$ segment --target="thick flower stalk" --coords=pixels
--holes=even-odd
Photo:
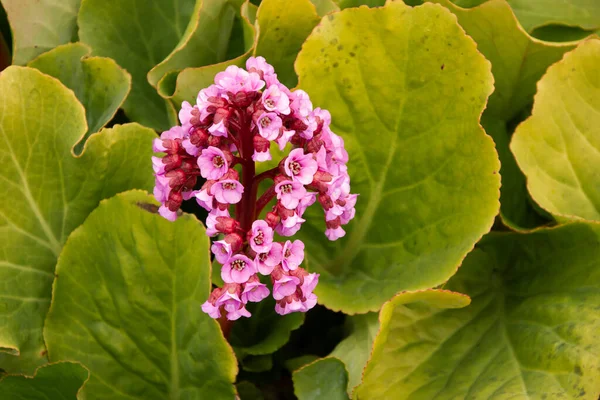
[[[251,316],[246,307],[247,302],[259,302],[271,293],[259,276],[270,276],[276,312],[280,314],[310,310],[318,300],[313,292],[319,276],[300,267],[304,257],[304,243],[299,240],[276,241],[275,233],[283,238],[293,236],[301,227],[306,209],[318,200],[324,210],[327,239],[334,240],[346,235],[342,227],[354,217],[357,195],[350,193],[350,181],[346,165],[348,158],[343,139],[330,130],[331,117],[328,111],[313,107],[308,95],[302,90],[291,91],[279,82],[273,68],[261,56],[247,60],[246,70],[232,65],[215,76],[215,84],[200,91],[195,106],[185,101],[179,114],[181,125],[164,132],[154,143],[154,151],[166,154],[162,157],[153,157],[153,164],[156,177],[155,198],[163,204],[158,211],[163,217],[174,221],[183,201],[193,198],[209,212],[206,223],[208,236],[222,236],[213,243],[211,249],[217,261],[222,264],[221,275],[225,285],[213,291],[201,309],[215,319],[224,316],[230,320]],[[281,151],[291,148],[288,156],[283,158],[275,168],[256,174],[255,163],[271,160],[271,146],[277,146]],[[265,180],[273,182],[263,194],[258,195],[259,184]],[[198,176],[207,179],[201,188],[196,188]],[[260,219],[263,209],[274,201],[272,208]]]

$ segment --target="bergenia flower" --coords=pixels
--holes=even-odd
[[[201,309],[211,317],[233,320],[251,315],[246,306],[248,302],[260,302],[271,294],[276,301],[275,311],[283,315],[293,312],[306,312],[317,304],[317,297],[313,292],[320,276],[301,267],[305,254],[305,244],[299,240],[275,241],[274,233],[287,237],[295,235],[305,222],[307,208],[318,202],[322,208],[326,227],[325,236],[335,241],[345,235],[343,227],[355,217],[357,195],[350,192],[350,178],[347,167],[348,157],[343,138],[331,131],[331,114],[326,110],[314,107],[307,92],[300,90],[290,90],[278,81],[274,68],[261,57],[250,57],[246,63],[246,69],[231,65],[216,75],[213,84],[199,91],[195,105],[183,101],[179,115],[181,126],[174,126],[152,142],[153,150],[159,154],[151,159],[155,178],[154,196],[161,203],[158,213],[172,222],[177,219],[182,202],[193,197],[209,214],[205,222],[207,236],[218,237],[210,247],[216,261],[221,265],[222,288],[215,288]],[[289,154],[278,160],[275,168],[257,174],[255,164],[273,159],[270,150],[273,144],[283,151],[290,147]],[[267,179],[273,181],[265,193],[257,193]],[[270,276],[272,291],[261,280],[259,276]],[[274,204],[261,220],[257,218],[275,198]],[[198,177],[207,180],[198,188]]]
[[[212,146],[203,150],[197,161],[202,177],[212,180],[220,179],[228,170],[228,164],[225,155],[221,149]]]

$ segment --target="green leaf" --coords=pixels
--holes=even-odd
[[[1,0],[11,26],[13,46],[13,64],[23,65],[43,53],[59,45],[70,42],[76,36],[77,24],[76,20],[81,0]]]
[[[356,392],[361,400],[376,399],[437,399],[581,399],[596,400],[600,389],[598,374],[600,370],[600,321],[597,317],[600,306],[600,224],[574,223],[550,229],[541,229],[524,234],[514,233],[493,234],[486,237],[466,259],[456,275],[444,286],[448,289],[465,293],[473,298],[470,306],[456,310],[445,310],[445,304],[427,305],[420,303],[399,304],[389,303],[381,310],[382,327],[374,345],[373,354],[365,370],[363,383]]]
[[[280,81],[288,87],[294,87],[297,83],[297,78],[293,65],[298,53],[307,37],[320,20],[314,5],[308,0],[263,0],[258,10],[257,19],[259,35],[253,55],[263,56],[269,63],[273,65]]]
[[[250,355],[243,358],[240,362],[242,369],[246,371],[251,372],[257,373],[269,371],[273,368],[273,358],[272,354],[267,354],[263,355],[255,355],[257,356]]]
[[[79,363],[69,362],[61,362],[53,364],[48,364],[41,367],[36,370],[35,376],[31,378],[20,375],[9,375],[0,380],[0,398],[8,400],[75,400],[81,388],[89,377],[89,373],[87,369]]]
[[[283,316],[276,313],[274,309],[275,305],[275,300],[270,296],[260,302],[248,304],[247,308],[253,317],[238,320],[233,326],[230,336],[229,341],[234,348],[238,357],[242,358],[246,355],[264,355],[273,353],[287,343],[290,337],[292,331],[298,329],[304,321],[305,314],[300,312],[293,313]]]
[[[161,98],[147,80],[146,75],[153,67],[166,58],[179,43],[192,16],[195,0],[161,0],[150,3],[144,0],[84,0],[78,16],[79,34],[81,41],[91,46],[94,55],[104,56],[112,58],[132,75],[132,90],[123,107],[128,117],[132,120],[158,130],[166,130],[171,126],[176,114],[170,103]]]
[[[528,188],[535,201],[544,209],[557,216],[578,217],[593,220],[600,220],[600,71],[600,40],[595,39],[583,42],[577,49],[567,54],[562,61],[552,66],[538,84],[532,116],[517,128],[511,146],[519,165],[527,177]]]
[[[600,28],[600,2],[593,0],[508,0],[514,12],[523,26],[527,31],[531,31],[537,27],[553,24],[558,24],[572,26],[577,26],[588,30]]]
[[[190,67],[198,67],[217,63],[225,61],[236,16],[239,12],[243,0],[198,0],[187,28],[177,47],[162,61],[148,72],[148,80],[154,87],[167,72],[177,71]]]
[[[46,363],[45,347],[42,338],[43,322],[50,303],[52,285],[57,258],[68,236],[103,199],[130,188],[150,189],[153,185],[150,163],[152,141],[156,136],[153,131],[135,124],[130,124],[107,129],[90,137],[81,156],[74,158],[71,150],[87,130],[84,110],[72,92],[55,79],[29,67],[9,67],[0,74],[0,90],[4,100],[0,105],[0,131],[3,187],[4,192],[0,199],[0,225],[2,233],[0,272],[0,346],[9,349],[20,358],[0,353],[0,367],[9,372],[33,372],[36,366]]]
[[[600,31],[595,32],[591,31],[587,31],[577,27],[571,27],[560,25],[547,25],[534,29],[531,33],[532,36],[541,40],[557,42],[562,42],[577,41],[585,38],[595,33],[599,35]]]
[[[495,91],[490,97],[486,111],[487,115],[503,121],[509,121],[531,102],[536,90],[536,84],[549,66],[561,59],[564,53],[574,48],[576,44],[570,43],[566,44],[545,42],[533,38],[522,29],[511,10],[506,0],[490,0],[477,7],[468,9],[461,8],[453,4],[448,0],[432,0],[443,5],[456,15],[459,22],[469,36],[475,40],[478,50],[492,63]]]
[[[331,309],[351,313],[375,311],[398,291],[423,289],[441,284],[454,274],[465,255],[491,226],[499,207],[499,164],[492,140],[484,133],[478,121],[493,86],[489,64],[477,51],[474,43],[457,24],[454,17],[443,7],[427,4],[413,9],[396,1],[381,8],[348,9],[326,17],[306,41],[296,63],[301,88],[308,92],[315,107],[327,108],[332,114],[332,129],[344,138],[351,160],[348,165],[352,183],[352,191],[359,194],[356,217],[347,227],[347,237],[332,243],[325,240],[322,212],[311,208],[299,236],[306,242],[309,269],[321,274],[316,291],[320,303]]]
[[[347,318],[347,322],[351,327],[351,334],[339,343],[330,355],[339,359],[345,364],[348,371],[348,383],[347,392],[350,395],[356,386],[361,382],[363,370],[371,354],[374,339],[378,332],[379,328],[378,313],[368,313],[352,316]]]
[[[339,4],[340,9],[344,9],[354,7],[358,7],[364,5],[368,6],[369,7],[376,7],[383,6],[386,2],[386,0],[337,0],[338,6]]]
[[[210,293],[209,240],[200,222],[192,215],[185,215],[173,223],[139,206],[156,203],[151,196],[139,191],[124,193],[103,202],[71,236],[61,255],[56,269],[57,277],[53,289],[53,300],[47,319],[44,333],[50,360],[65,359],[80,361],[90,369],[91,377],[82,392],[82,397],[100,399],[131,398],[148,400],[167,399],[233,398],[236,362],[231,349],[223,337],[217,322],[202,312],[200,308]]]
[[[240,400],[264,400],[264,397],[260,389],[256,387],[253,383],[246,381],[242,381],[236,385],[236,390],[238,394]]]
[[[500,213],[503,223],[515,230],[526,229],[531,229],[544,224],[547,221],[537,213],[529,198],[524,174],[519,168],[512,152],[510,151],[509,146],[511,136],[507,130],[506,122],[495,118],[491,118],[484,112],[481,122],[487,133],[494,139],[501,164],[500,174],[502,182],[501,191],[501,204]]]
[[[298,369],[319,359],[320,357],[315,355],[309,354],[304,355],[300,356],[286,360],[284,364],[288,371],[293,372]]]
[[[330,13],[340,11],[340,7],[336,3],[334,0],[311,0],[316,9],[318,16],[322,17]]]
[[[195,103],[199,91],[204,88],[212,84],[217,73],[225,70],[227,66],[234,65],[244,67],[247,59],[252,54],[252,50],[255,46],[256,32],[254,24],[249,21],[254,19],[256,7],[246,1],[242,6],[240,15],[244,33],[244,41],[248,44],[246,53],[236,58],[216,64],[184,69],[180,72],[174,71],[164,76],[158,83],[157,89],[160,96],[176,105],[180,105],[184,101]]]
[[[314,362],[293,373],[294,391],[299,400],[320,400],[324,399],[331,400],[348,400],[348,396],[346,393],[346,388],[348,380],[347,372],[342,361],[333,357],[328,357]]]
[[[448,0],[436,0],[435,2],[442,4],[457,16],[458,21],[468,34],[476,41],[478,49],[491,62],[495,89],[490,97],[483,119],[486,130],[495,140],[502,166],[500,173],[502,179],[501,212],[502,222],[513,228],[532,228],[539,225],[539,219],[532,211],[524,189],[524,177],[516,167],[507,145],[512,132],[506,131],[506,124],[513,119],[532,102],[536,89],[536,84],[549,66],[561,59],[564,53],[575,47],[573,43],[565,44],[549,43],[532,38],[520,26],[506,0],[490,0],[475,8],[463,9],[453,4]]]
[[[110,58],[96,57],[89,57],[91,50],[85,45],[81,43],[70,43],[56,48],[41,55],[32,61],[28,65],[60,80],[65,86],[74,91],[77,98],[85,108],[88,130],[83,138],[77,145],[75,149],[76,154],[80,154],[84,144],[91,134],[97,132],[112,119],[125,100],[131,88],[131,76]]]

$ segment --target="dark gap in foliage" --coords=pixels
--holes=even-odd
[[[1,3],[0,4],[0,71],[6,68],[11,64],[12,56],[11,57],[12,49],[12,38],[6,12],[5,11]]]
[[[106,128],[110,128],[114,126],[114,125],[125,124],[131,122],[123,110],[124,109],[118,109],[116,113],[112,119],[106,124]]]

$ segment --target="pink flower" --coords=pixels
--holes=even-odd
[[[283,274],[280,278],[275,280],[273,284],[273,296],[275,300],[280,300],[287,296],[291,295],[295,293],[300,281],[297,277],[292,276]]]
[[[201,89],[197,97],[197,105],[200,112],[200,120],[204,120],[210,115],[214,112],[214,104],[209,100],[219,98],[221,95],[221,89],[214,85],[212,85],[202,90]],[[212,107],[213,111],[211,113],[207,110]]]
[[[228,170],[229,167],[224,153],[218,148],[210,146],[202,151],[200,156],[197,161],[202,177],[212,180],[220,179]]]
[[[207,217],[206,222],[206,232],[207,236],[211,237],[216,236],[219,232],[219,231],[216,227],[218,220],[217,222],[217,217],[218,217],[215,213],[211,212],[210,212]]]
[[[341,227],[341,220],[338,216],[336,219],[330,221],[326,221],[326,229],[325,233],[329,240],[334,241],[344,236],[346,232]]]
[[[225,71],[218,73],[215,77],[215,83],[218,88],[231,93],[235,94],[242,91],[247,92],[255,92],[260,90],[265,86],[265,82],[261,80],[259,75],[254,72],[248,72],[241,68],[232,65],[227,67]]]
[[[163,205],[159,207],[159,214],[166,219],[170,221],[175,221],[177,218],[177,214],[175,211],[171,211],[167,206]]]
[[[315,203],[317,194],[313,192],[308,192],[301,200],[300,198],[299,204],[296,210],[296,213],[300,216],[302,216],[308,207]]]
[[[286,158],[284,166],[286,174],[291,177],[292,181],[297,181],[305,185],[307,185],[311,183],[318,168],[317,161],[314,159],[312,154],[304,154],[303,148],[298,148],[291,151],[288,157]]]
[[[259,133],[263,138],[272,141],[278,138],[280,128],[283,126],[281,118],[277,114],[273,112],[267,112],[260,115],[257,120],[256,124],[258,127]]]
[[[246,283],[243,291],[241,296],[241,300],[245,303],[249,301],[254,302],[260,302],[269,295],[269,290],[266,285],[261,283],[257,275],[252,275]]]
[[[186,131],[180,126],[175,126],[166,131],[163,132],[160,137],[153,140],[153,152],[166,152],[170,146],[170,142],[174,140],[181,139],[185,138]]]
[[[267,63],[264,57],[258,56],[260,57],[250,57],[246,62],[246,69],[250,72],[256,72],[262,75],[263,78],[269,86],[273,85],[278,83],[277,76],[275,73],[273,66]]]
[[[295,270],[302,262],[304,258],[304,243],[300,240],[296,240],[292,242],[288,240],[284,245],[283,250],[282,266],[285,271]]]
[[[262,103],[267,111],[276,112],[286,115],[290,114],[290,102],[288,96],[283,92],[280,89],[277,85],[271,85],[263,92],[262,97]]]
[[[294,130],[283,130],[280,135],[276,140],[280,150],[283,151],[285,147],[292,137],[294,136],[295,132]]]
[[[295,293],[278,301],[275,306],[275,311],[281,315],[285,315],[294,312],[303,312],[308,310],[305,305]]]
[[[216,319],[221,317],[220,308],[211,303],[210,303],[208,299],[205,303],[203,303],[201,307],[202,311],[209,315],[212,318]]]
[[[255,264],[259,272],[263,275],[270,275],[275,267],[280,263],[282,259],[282,255],[283,247],[280,242],[273,242],[271,247],[269,251],[264,253],[258,253],[255,259]]]
[[[214,254],[216,259],[220,264],[224,264],[228,263],[232,255],[231,245],[223,240],[219,240],[221,241],[216,241],[212,244],[211,249],[212,253]]]
[[[312,104],[308,95],[305,91],[299,89],[292,92],[292,99],[291,106],[293,113],[301,117],[308,117],[311,112],[312,112],[313,108]]]
[[[210,194],[208,190],[204,188],[202,190],[198,191],[195,195],[198,204],[202,207],[208,211],[211,211],[213,208],[213,202],[214,196]]]
[[[183,127],[189,129],[191,126],[190,120],[192,119],[193,115],[192,116],[192,111],[194,108],[189,102],[185,101],[182,103],[182,107],[178,114],[180,122],[182,126]]]
[[[207,130],[214,136],[227,137],[227,129],[224,123],[224,119],[214,124]]]
[[[303,282],[301,286],[302,293],[304,297],[308,298],[318,284],[319,274],[315,273],[311,273],[303,277]]]
[[[252,160],[256,162],[263,162],[268,161],[272,159],[269,149],[264,150],[266,151],[260,152],[255,149],[254,154],[253,152]]]
[[[307,192],[303,185],[299,181],[284,180],[276,185],[275,189],[277,196],[277,198],[285,208],[292,210],[296,209],[301,199],[305,197]]]
[[[244,188],[240,182],[232,179],[226,179],[215,183],[211,188],[211,193],[219,203],[230,204],[234,204],[238,203],[241,199]]]
[[[154,196],[158,202],[165,203],[168,199],[171,189],[169,183],[170,179],[162,175],[157,175],[155,178]]]
[[[214,306],[218,308],[222,307],[227,313],[226,317],[230,320],[238,320],[241,316],[248,317],[252,316],[245,308],[245,303],[240,298],[240,293],[241,289],[240,285],[228,283],[226,283],[222,289],[216,289],[212,292],[220,295],[214,302]],[[213,294],[210,295],[209,302],[213,298]],[[210,306],[206,308],[210,310]]]
[[[284,226],[280,222],[275,228],[275,232],[281,236],[288,237],[295,235],[301,228],[302,224],[303,223],[298,223],[295,225],[289,228]]]
[[[252,249],[257,253],[265,253],[269,251],[273,243],[273,229],[268,225],[266,221],[262,220],[257,220],[253,222],[251,231],[249,232],[249,236],[248,241]]]
[[[246,256],[241,254],[236,254],[230,258],[229,262],[224,265],[221,270],[221,276],[223,280],[228,283],[245,283],[250,277],[256,273],[255,263]]]

